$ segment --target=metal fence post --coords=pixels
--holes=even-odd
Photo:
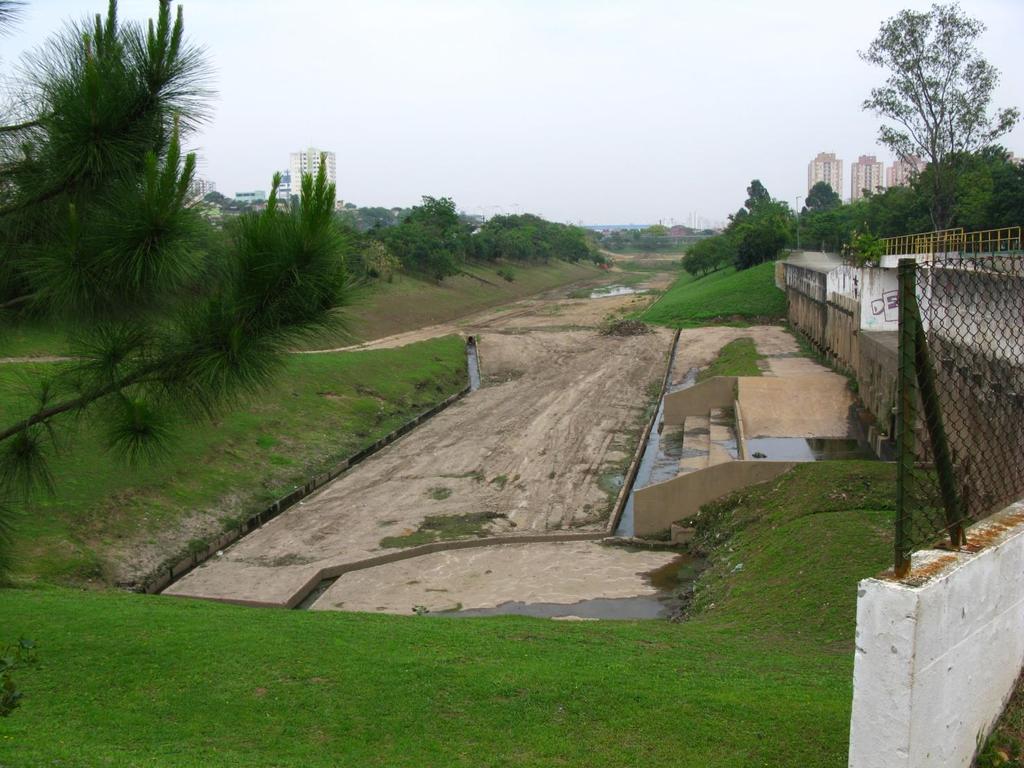
[[[918,317],[914,311],[916,307],[916,261],[912,259],[900,259],[898,265],[899,312],[898,355],[898,389],[896,429],[897,473],[894,570],[897,577],[904,577],[910,569],[911,525],[911,511],[908,504],[908,485],[913,475],[916,457],[915,442],[916,399],[917,395],[915,367]]]
[[[917,376],[924,413],[944,507],[946,523],[952,546],[958,547],[965,543],[964,522],[964,512],[957,486],[956,478],[935,381],[935,375],[915,296],[914,305],[916,336],[915,348]]]

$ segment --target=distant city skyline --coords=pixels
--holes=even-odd
[[[859,106],[885,74],[858,59],[884,20],[904,7],[927,10],[931,0],[865,0],[852,6],[805,1],[768,4],[747,0],[695,5],[656,0],[626,2],[454,0],[420,3],[401,0],[275,3],[267,0],[183,0],[187,37],[207,49],[218,93],[211,120],[186,141],[198,154],[198,173],[224,192],[269,189],[272,175],[298,147],[329,147],[336,153],[338,197],[361,206],[408,207],[425,195],[450,197],[467,212],[502,208],[542,214],[552,220],[591,223],[689,221],[692,214],[720,222],[742,205],[749,181],[759,178],[773,196],[792,205],[806,193],[805,165],[823,146],[849,161],[862,155],[890,156],[876,141],[879,120]],[[982,52],[1002,73],[994,104],[1024,107],[1024,63],[1017,54],[1019,30],[1024,28],[1024,4],[1010,0],[962,0],[962,9],[986,23]],[[20,53],[37,47],[67,22],[106,9],[106,0],[28,0],[19,28],[0,41],[0,73],[13,77]],[[122,20],[144,21],[155,14],[157,0],[119,0]],[[1024,127],[1019,126],[1000,142],[1018,155],[1024,154]],[[819,39],[830,40],[826,58],[804,42]],[[296,55],[273,55],[283,44]]]

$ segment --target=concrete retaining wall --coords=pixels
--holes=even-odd
[[[1024,503],[1019,502],[968,530],[968,546],[964,552],[930,551],[913,554],[913,569],[903,582],[869,578],[859,584],[849,768],[950,768],[970,766],[979,745],[998,718],[1024,664]]]
[[[896,331],[889,330],[892,308],[887,302],[891,270],[868,269],[846,266],[835,267],[824,276],[827,299],[821,300],[821,278],[815,279],[812,271],[802,266],[785,264],[789,276],[786,282],[789,321],[833,366],[855,378],[859,397],[876,421],[869,438],[877,453],[884,453],[884,443],[893,435],[893,409],[896,403],[897,365]],[[865,331],[865,324],[878,329]]]
[[[634,534],[639,537],[660,533],[669,530],[672,523],[691,518],[697,513],[702,505],[734,491],[759,483],[771,480],[795,466],[796,462],[752,460],[748,461],[737,460],[726,462],[678,476],[671,480],[645,487],[634,492]]]
[[[682,425],[687,416],[707,416],[712,409],[732,407],[736,396],[737,376],[717,376],[684,389],[667,394],[665,398],[663,419],[666,425]]]

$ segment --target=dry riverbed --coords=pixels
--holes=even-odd
[[[402,548],[450,537],[538,534],[560,531],[602,531],[606,525],[615,489],[607,481],[626,464],[665,370],[672,334],[663,328],[638,336],[603,336],[597,330],[606,315],[635,309],[650,298],[632,295],[595,299],[569,299],[563,294],[530,300],[458,326],[463,334],[477,336],[484,386],[193,572],[167,589],[169,594],[283,605],[305,591],[321,569],[360,561]],[[624,550],[610,550],[632,574],[634,594],[645,593],[643,574],[651,564]],[[601,595],[600,576],[610,563],[595,557],[585,597]],[[419,333],[450,333],[448,325]],[[574,566],[568,561],[561,567],[568,574]]]

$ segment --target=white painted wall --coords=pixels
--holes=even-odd
[[[866,267],[861,270],[860,283],[861,318],[861,329],[871,331],[898,331],[898,270]]]
[[[827,274],[827,289],[829,294],[836,293],[854,298],[858,298],[860,291],[861,269],[855,265],[842,264]]]
[[[950,768],[970,766],[977,747],[999,717],[1024,663],[1024,503],[1018,503],[969,529],[969,541],[1006,525],[1008,529],[994,534],[993,543],[975,554],[933,551],[914,553],[911,576],[923,566],[940,560],[945,564],[921,586],[867,578],[859,584],[853,701],[849,761],[850,768]]]

